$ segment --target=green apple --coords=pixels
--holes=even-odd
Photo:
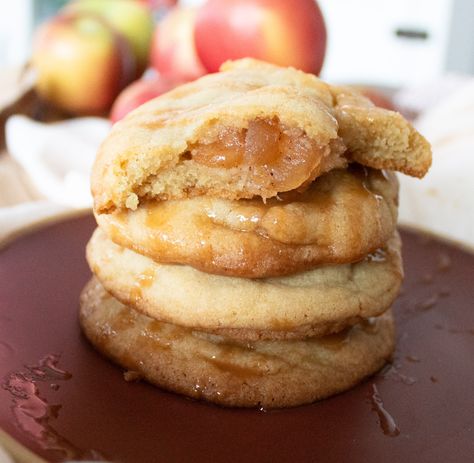
[[[76,115],[95,115],[106,114],[116,97],[125,86],[134,79],[136,66],[133,54],[127,42],[104,21],[97,17],[79,14],[63,14],[55,17],[42,25],[35,35],[33,48],[32,65],[37,75],[36,89],[41,97],[56,106]]]
[[[129,41],[136,58],[137,64],[137,76],[141,74],[147,67],[150,47],[154,26],[153,16],[151,10],[145,5],[139,2],[132,0],[76,0],[65,7],[65,11],[72,12],[79,12],[97,14],[107,21]]]

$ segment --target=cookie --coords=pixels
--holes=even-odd
[[[328,85],[307,74],[291,69],[272,67],[270,71],[256,66],[252,69],[237,69],[208,75],[177,88],[142,106],[115,125],[100,149],[93,169],[92,186],[95,208],[99,212],[106,212],[116,208],[136,208],[140,199],[148,198],[175,199],[204,194],[230,199],[251,198],[256,195],[266,198],[301,187],[321,174],[335,167],[343,167],[348,163],[342,154],[346,148],[337,133],[338,125],[330,109],[332,97]]]
[[[332,92],[334,96],[334,113],[339,125],[339,134],[348,148],[345,154],[348,160],[357,162],[363,165],[378,169],[382,169],[398,171],[408,175],[420,178],[426,174],[431,165],[431,147],[427,140],[411,126],[400,113],[375,106],[372,102],[358,93],[355,89],[344,87],[332,87]]]
[[[122,302],[154,318],[171,323],[217,333],[222,332],[241,339],[262,339],[299,338],[338,330],[341,324],[354,323],[359,319],[378,315],[390,307],[398,293],[403,274],[400,255],[400,241],[397,232],[384,247],[355,264],[329,265],[285,277],[251,279],[207,274],[189,266],[157,263],[149,258],[115,244],[98,228],[93,235],[87,247],[87,259],[92,270],[107,290]]]
[[[430,145],[400,114],[373,106],[368,99],[344,88],[332,87],[313,76],[291,68],[283,68],[251,59],[245,59],[225,64],[219,73],[211,74],[177,88],[143,105],[114,126],[110,134],[100,148],[93,170],[92,183],[95,210],[100,213],[126,208],[134,210],[141,201],[152,199],[179,199],[202,195],[234,200],[258,196],[264,199],[274,197],[283,192],[306,188],[315,178],[332,169],[346,166],[349,159],[371,167],[397,170],[422,177],[431,163]]]
[[[143,204],[135,211],[118,211],[108,214],[96,214],[98,225],[115,243],[147,256],[160,263],[176,263],[189,265],[207,273],[252,278],[280,276],[311,269],[320,264],[355,262],[384,245],[395,230],[397,217],[398,183],[395,175],[354,165],[348,170],[334,170],[316,179],[306,193],[294,194],[287,193],[263,203],[261,199],[235,201],[201,196],[182,200],[152,201]]]
[[[366,321],[335,335],[298,341],[259,341],[251,343],[237,343],[222,336],[218,336],[156,321],[125,306],[109,295],[96,279],[92,279],[83,291],[81,298],[80,320],[85,335],[99,351],[130,372],[126,377],[141,377],[164,389],[227,406],[252,407],[288,407],[312,402],[343,391],[353,386],[382,367],[392,354],[394,347],[394,327],[390,311],[379,317]]]
[[[345,155],[350,161],[355,161],[372,168],[398,171],[408,175],[421,178],[427,173],[432,161],[431,148],[429,143],[400,113],[375,106],[373,102],[351,87],[328,85],[332,97],[331,106],[332,112],[338,123],[338,133],[347,148]],[[263,72],[271,72],[275,70],[275,65],[252,59],[242,59],[225,63],[221,70],[228,71],[232,70],[251,71],[259,67]],[[308,78],[303,85],[318,87],[321,81]]]

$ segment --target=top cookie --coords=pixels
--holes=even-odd
[[[402,171],[412,175],[422,176],[429,166],[431,157],[428,143],[399,114],[375,107],[366,98],[344,88],[332,87],[312,75],[290,68],[282,68],[250,58],[224,64],[219,73],[209,75],[180,87],[145,104],[116,124],[100,149],[93,169],[92,189],[96,211],[101,213],[120,208],[136,209],[141,199],[177,199],[204,194],[227,199],[238,199],[259,196],[264,199],[276,196],[281,192],[304,188],[318,176],[334,168],[345,166],[349,158],[365,165]]]

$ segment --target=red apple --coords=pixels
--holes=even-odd
[[[115,123],[131,111],[146,102],[174,88],[178,83],[160,76],[158,76],[151,79],[141,79],[134,82],[124,89],[113,104],[110,116],[111,121]]]
[[[74,114],[83,115],[95,115],[104,114],[109,108],[120,91],[134,78],[135,64],[132,52],[127,42],[100,18],[78,14],[64,14],[55,17],[40,28],[35,37],[32,64],[37,74],[37,91],[42,97],[56,106]]]
[[[326,45],[326,30],[324,20],[315,0],[209,0],[198,10],[195,29],[195,38],[197,53],[205,67],[211,72],[216,72],[225,60],[252,57],[284,66],[292,66],[307,72],[319,74],[323,63]]]
[[[136,0],[141,3],[145,4],[153,10],[160,10],[168,8],[170,8],[176,5],[177,1],[178,0]]]
[[[366,97],[370,99],[376,106],[394,111],[397,110],[394,105],[393,101],[391,99],[388,94],[384,93],[380,90],[374,88],[368,87],[364,87],[356,86],[355,88],[359,91]]]
[[[205,69],[197,56],[194,41],[194,27],[196,14],[196,10],[192,8],[177,8],[171,10],[157,26],[154,34],[151,55],[151,63],[153,67],[163,75],[173,76],[173,78],[185,81],[193,80],[207,73]]]

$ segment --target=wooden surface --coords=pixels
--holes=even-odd
[[[26,76],[23,77],[23,70],[19,68],[14,69],[4,69],[0,70],[0,208],[13,206],[21,203],[43,198],[32,186],[23,170],[7,153],[5,143],[5,134],[4,130],[7,119],[14,114],[20,114],[31,115],[36,111],[37,107],[38,99],[32,92],[32,82],[30,77]]]

